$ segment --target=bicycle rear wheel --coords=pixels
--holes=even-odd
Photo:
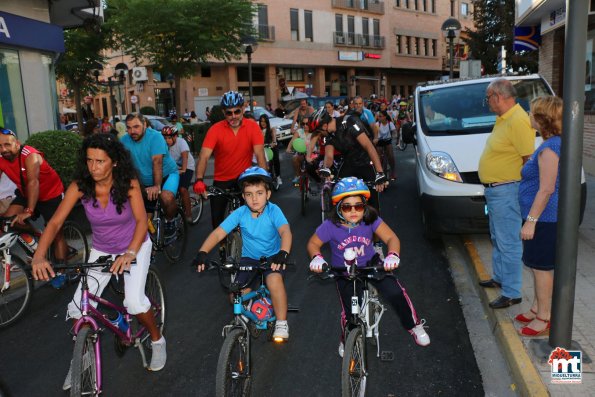
[[[196,225],[199,221],[201,217],[203,210],[203,200],[201,196],[190,196],[191,208],[191,220],[190,224],[192,225]]]
[[[355,327],[349,334],[345,343],[345,348],[342,366],[342,397],[361,397],[365,396],[367,376],[366,354],[365,337],[362,331],[361,327]]]
[[[6,327],[18,320],[24,313],[30,303],[33,290],[32,282],[27,272],[25,262],[18,256],[12,254],[10,264],[4,263],[0,264],[0,294],[0,328]],[[3,285],[5,281],[9,281],[9,286],[5,288]]]
[[[164,289],[158,271],[154,266],[150,266],[147,276],[145,287],[145,293],[151,303],[151,308],[155,317],[157,326],[162,335],[165,329],[166,317],[166,298]],[[150,336],[148,332],[145,332],[141,338],[141,341],[147,350],[151,350],[152,348]]]
[[[187,241],[187,228],[188,228],[183,211],[178,208],[178,212],[174,218],[174,222],[176,223],[176,235],[175,240],[168,244],[164,247],[164,251],[165,255],[170,263],[174,263],[178,261],[181,257],[185,249]]]
[[[402,132],[401,130],[397,138],[396,146],[400,151],[404,151],[407,147],[407,144],[403,141]]]
[[[228,333],[223,343],[218,360],[216,378],[216,397],[239,396],[249,396],[251,383],[249,336],[248,332],[240,328],[235,328]]]
[[[229,233],[226,239],[226,255],[232,257],[237,260],[241,259],[242,249],[242,240],[240,231],[238,229],[234,229],[231,233]]]
[[[97,373],[98,369],[96,363],[95,344],[98,343],[98,335],[88,327],[82,327],[76,336],[72,362],[71,384],[70,397],[85,395],[89,395],[94,396],[99,394],[97,379]]]

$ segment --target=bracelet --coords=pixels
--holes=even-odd
[[[137,254],[137,253],[138,252],[132,249],[128,249],[125,253],[125,254],[129,254],[133,256],[135,259]]]
[[[538,217],[534,217],[530,215],[528,215],[526,220],[529,222],[533,222],[535,223],[537,222],[539,218]]]
[[[31,215],[32,215],[34,211],[30,208],[26,207],[28,208],[24,208],[23,212],[28,214]]]

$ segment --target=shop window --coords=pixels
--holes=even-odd
[[[16,132],[19,138],[24,141],[29,135],[22,82],[22,78],[20,70],[19,55],[17,51],[0,48],[0,126],[10,129]]]

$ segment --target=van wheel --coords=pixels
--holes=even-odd
[[[422,208],[421,215],[422,219],[423,235],[425,239],[430,240],[435,240],[439,238],[439,234],[435,232],[432,226],[432,222],[430,217],[428,213],[424,210]]]

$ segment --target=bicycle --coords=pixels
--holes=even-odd
[[[407,146],[407,143],[404,142],[402,135],[403,136],[401,123],[399,123],[399,127],[397,130],[396,139],[395,144],[396,142],[396,148],[401,151],[402,151],[406,150]]]
[[[310,179],[307,170],[305,156],[301,161],[300,170],[300,174],[299,178],[298,183],[300,194],[300,201],[301,215],[304,216],[306,215],[306,206],[309,199],[308,194],[312,193],[310,189]]]
[[[203,210],[204,200],[201,195],[196,195],[190,194],[191,217],[188,223],[191,225],[197,225],[202,215]],[[184,208],[181,198],[178,193],[177,198],[177,203],[179,208]]]
[[[224,340],[218,359],[216,378],[216,396],[249,396],[250,392],[252,376],[251,357],[251,337],[258,338],[264,330],[267,334],[268,340],[272,340],[276,319],[270,299],[270,293],[264,281],[264,272],[270,267],[266,257],[262,257],[259,264],[251,266],[240,265],[234,258],[230,257],[222,264],[216,261],[211,261],[209,269],[219,269],[219,279],[222,286],[232,294],[234,318],[230,324],[224,326],[222,332]],[[236,274],[240,271],[252,271],[256,271],[246,283],[240,284],[234,281],[228,284],[224,281],[223,272],[230,273],[232,281],[236,279]],[[242,292],[257,276],[260,277],[260,286],[255,290],[242,294]],[[288,309],[288,311],[297,311],[297,309]]]
[[[37,247],[37,241],[42,232],[36,231],[32,234],[10,226],[11,218],[0,217],[0,275],[2,282],[0,289],[0,328],[6,327],[12,324],[22,317],[30,303],[34,289],[29,266],[32,257]],[[64,262],[69,263],[87,260],[89,253],[86,237],[77,225],[67,220],[63,226],[63,234],[66,239],[68,251]],[[26,258],[11,253],[16,245],[20,246]],[[49,256],[52,261],[56,260],[52,249],[50,249]],[[71,281],[77,279],[77,276],[65,275]]]
[[[344,345],[344,352],[342,360],[342,397],[356,396],[361,397],[365,396],[368,373],[367,364],[367,351],[366,340],[370,340],[372,344],[376,345],[377,351],[376,356],[380,357],[379,325],[386,308],[380,300],[377,290],[373,286],[368,284],[368,279],[381,280],[386,277],[395,277],[392,273],[384,271],[382,262],[375,256],[366,267],[357,267],[356,259],[350,260],[346,258],[345,262],[347,269],[326,268],[322,274],[313,273],[320,279],[341,278],[353,283],[353,294],[351,298],[351,317],[344,327],[345,340]],[[358,293],[358,285],[361,285],[361,297]],[[344,256],[348,255],[347,249]]]
[[[118,356],[122,357],[128,347],[134,346],[139,349],[143,366],[148,367],[145,350],[152,350],[149,332],[141,324],[126,311],[125,307],[117,305],[90,292],[87,280],[88,276],[87,271],[91,268],[102,268],[104,272],[108,272],[113,262],[108,256],[103,256],[93,263],[86,262],[68,265],[53,265],[54,270],[74,270],[80,273],[82,294],[80,305],[82,317],[77,320],[73,328],[75,344],[73,352],[70,396],[99,395],[102,391],[103,382],[101,367],[101,340],[100,335],[105,328],[115,334],[115,349]],[[151,303],[151,308],[154,312],[159,330],[163,333],[166,315],[165,293],[157,271],[152,264],[148,271],[145,289],[145,293]],[[123,317],[126,330],[112,323],[106,314],[90,304],[92,300]]]
[[[180,259],[185,249],[187,242],[187,231],[188,227],[183,210],[178,206],[177,212],[173,220],[176,229],[175,234],[168,236],[165,235],[164,225],[165,221],[165,214],[159,199],[155,201],[155,206],[151,214],[149,214],[148,223],[149,232],[153,245],[153,250],[152,257],[158,251],[163,251],[169,262],[173,264]]]
[[[242,205],[241,196],[241,192],[234,189],[224,189],[214,186],[209,186],[207,189],[207,198],[221,196],[227,200],[227,206],[225,216],[226,217],[232,212],[237,209]],[[220,251],[220,258],[223,262],[228,255],[235,258],[240,258],[242,251],[242,240],[240,228],[238,226],[227,235],[224,249],[224,253]]]

